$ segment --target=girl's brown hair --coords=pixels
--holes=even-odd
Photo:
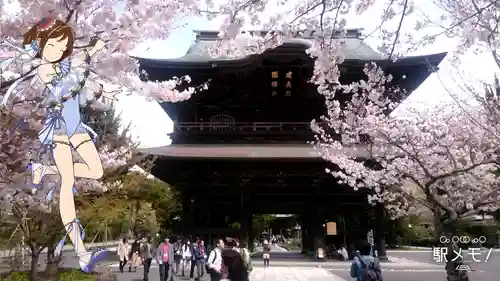
[[[56,62],[59,62],[71,55],[73,51],[74,37],[73,31],[70,26],[63,22],[59,20],[55,20],[50,18],[45,18],[33,26],[24,36],[23,41],[23,45],[31,44],[34,39],[39,45],[40,50],[36,56],[36,58],[41,58],[41,54],[42,54],[46,44],[49,39],[57,38],[61,38],[61,40],[68,39],[66,49],[61,58]],[[50,26],[48,28],[45,26]]]

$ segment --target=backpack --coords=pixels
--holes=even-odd
[[[214,271],[214,269],[208,266],[208,257],[207,260],[205,263],[205,268],[207,273],[210,273]],[[217,254],[218,255],[216,250],[215,249],[211,251],[214,252],[214,256],[211,262],[209,263],[213,264],[217,258]]]
[[[367,265],[361,256],[357,256],[357,257],[360,262],[362,267],[361,268],[365,269],[361,280],[364,281],[383,281],[382,274],[380,268],[375,267],[375,261],[369,263],[371,264]]]
[[[253,267],[249,251],[245,248],[242,248],[241,251],[242,258],[245,266],[246,267],[248,272],[252,271],[253,269]]]
[[[204,258],[204,257],[199,246],[200,245],[195,245],[197,246],[193,246],[193,254],[194,254],[193,258],[196,260],[200,260]]]

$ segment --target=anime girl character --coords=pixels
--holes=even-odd
[[[43,128],[38,135],[40,141],[51,154],[54,165],[32,162],[29,167],[34,185],[40,185],[45,175],[60,175],[60,198],[59,202],[60,214],[66,233],[56,248],[59,254],[68,236],[75,247],[82,271],[90,273],[97,262],[101,261],[106,255],[107,251],[98,249],[92,252],[88,251],[83,242],[84,230],[76,215],[73,190],[74,191],[75,178],[100,179],[103,174],[103,167],[94,143],[89,133],[95,134],[89,127],[82,123],[80,113],[80,107],[102,97],[115,100],[116,91],[105,90],[103,85],[93,80],[90,76],[91,63],[93,55],[105,47],[105,43],[100,40],[95,41],[93,46],[78,52],[73,53],[74,34],[71,27],[62,21],[49,17],[45,17],[24,34],[23,42],[24,48],[16,48],[20,55],[2,63],[2,69],[6,68],[7,64],[17,59],[30,59],[32,64],[36,64],[36,72],[29,86],[42,82],[43,86],[41,106],[47,108],[47,115],[44,121]],[[14,83],[7,91],[2,102],[5,106],[11,94],[20,95],[24,89],[18,90],[20,83]],[[72,155],[72,148],[84,159],[81,163],[74,163]]]

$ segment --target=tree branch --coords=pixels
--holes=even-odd
[[[76,2],[74,7],[72,8],[70,8],[68,3],[65,1],[66,6],[69,10],[69,12],[65,19],[65,23],[68,23],[71,19],[72,17],[75,13],[77,8],[83,1],[84,0],[80,0]]]

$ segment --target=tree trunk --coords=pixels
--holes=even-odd
[[[37,281],[38,279],[37,274],[38,276],[38,266],[39,256],[38,252],[34,249],[32,247],[31,251],[31,255],[30,274],[30,281]]]
[[[140,208],[140,200],[136,200],[133,205],[132,209],[131,210],[131,216],[129,230],[129,236],[134,237],[136,237],[137,233],[137,221],[138,215]]]
[[[45,271],[46,275],[50,277],[56,277],[58,272],[59,264],[61,260],[61,256],[56,256],[55,253],[55,248],[56,246],[55,239],[51,239],[51,240],[47,245],[47,263]]]

